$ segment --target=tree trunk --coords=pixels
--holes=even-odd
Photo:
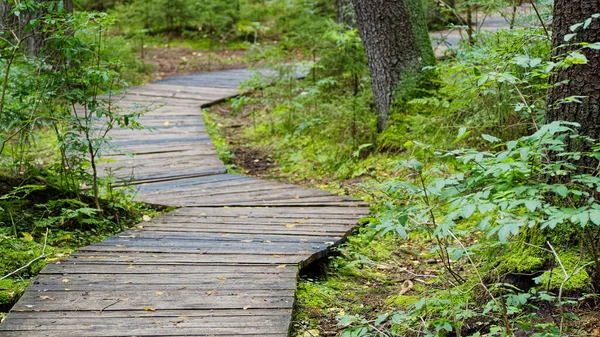
[[[566,69],[562,69],[550,79],[550,83],[553,87],[548,91],[546,123],[561,120],[580,123],[580,134],[598,140],[600,139],[600,50],[594,50],[585,48],[582,53],[589,59],[587,64],[574,65]],[[580,0],[555,0],[555,4],[553,24],[553,57],[559,57],[576,48],[576,46],[566,47],[559,47],[565,44],[565,35],[573,33],[569,28],[578,23],[583,23],[593,15],[600,12],[600,1]],[[593,43],[600,42],[600,19],[594,19],[586,30],[581,27],[575,31],[577,35],[568,43],[588,42]],[[598,161],[588,157],[583,157],[579,164],[588,172],[595,171],[598,167]],[[568,151],[591,151],[590,145],[571,141],[568,145]],[[574,96],[583,96],[582,103],[560,103],[565,99]]]
[[[32,13],[30,12],[22,12],[18,17],[10,13],[12,8],[11,4],[4,0],[0,0],[0,30],[13,32],[6,36],[7,38],[12,39],[16,38],[23,39],[22,46],[27,53],[31,55],[39,55],[43,48],[47,38],[47,34],[42,31],[41,27],[38,27],[26,32],[25,29],[31,20],[39,18],[45,13],[39,12]],[[73,0],[54,1],[56,0],[36,0],[39,2],[62,2],[66,11],[68,12],[72,12],[74,8]]]
[[[359,31],[365,47],[372,79],[372,83],[377,112],[377,127],[380,132],[386,128],[393,103],[407,93],[411,92],[419,83],[422,77],[422,67],[435,64],[435,58],[428,33],[427,27],[421,0],[353,0]]]
[[[350,27],[356,27],[356,22],[354,16],[353,6],[351,0],[336,0],[336,15],[337,23],[346,25]]]

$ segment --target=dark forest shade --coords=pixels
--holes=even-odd
[[[589,61],[587,64],[575,65],[560,71],[551,78],[552,88],[548,91],[547,102],[548,107],[546,121],[550,122],[562,120],[581,123],[580,134],[596,139],[600,139],[600,50],[594,50],[586,48],[583,52]],[[578,47],[560,47],[568,42],[565,42],[565,36],[573,33],[570,29],[573,25],[584,22],[593,15],[600,12],[600,1],[580,0],[556,0],[553,24],[553,57],[559,57]],[[585,29],[581,27],[575,31],[577,35],[567,43],[589,42],[594,43],[600,41],[600,19],[593,19],[590,26]],[[591,170],[597,169],[598,161],[590,158],[585,158],[579,163]],[[587,145],[571,142],[569,150],[584,151],[591,150]],[[560,103],[564,99],[573,96],[585,96],[580,99],[583,103]]]
[[[365,47],[372,77],[373,90],[377,111],[378,119],[377,123],[379,132],[387,127],[389,115],[395,95],[398,91],[407,92],[417,85],[423,66],[434,65],[435,59],[427,29],[426,21],[421,0],[353,0],[359,31]]]

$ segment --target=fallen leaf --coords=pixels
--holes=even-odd
[[[223,281],[228,279],[226,278],[221,277],[219,278],[218,279],[218,280]]]
[[[156,311],[156,309],[149,306],[148,306],[143,310],[147,311],[151,311],[152,312]]]
[[[277,266],[276,269],[283,269],[287,267],[285,264],[284,264]]]
[[[206,294],[210,296],[216,293],[216,290],[214,290],[206,292]]]
[[[241,242],[246,243],[250,243],[254,241],[252,240],[242,240]]]
[[[156,291],[155,294],[159,296],[163,295],[164,293],[160,291]]]
[[[65,278],[65,279],[62,280],[63,283],[69,283],[70,281],[70,280]]]
[[[414,285],[412,281],[408,280],[406,280],[402,285],[399,295],[401,296],[407,293],[411,290],[413,289]]]
[[[379,270],[389,270],[393,269],[393,267],[385,265],[382,265],[380,264],[375,267]]]
[[[48,296],[40,296],[40,299],[44,300],[48,300],[55,301],[56,299],[52,297]]]
[[[169,121],[165,121],[164,124],[165,127],[167,127],[171,124],[170,123]]]
[[[286,224],[285,227],[288,228],[294,228],[297,226],[294,224]]]
[[[152,220],[152,219],[151,217],[147,215],[143,215],[143,217],[142,217],[145,222],[148,222]]]

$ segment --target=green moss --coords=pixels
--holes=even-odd
[[[303,306],[310,309],[321,309],[326,308],[335,304],[336,299],[339,294],[338,292],[331,288],[329,284],[325,284],[318,282],[303,281],[299,283],[297,290],[298,298],[298,303]]]
[[[399,296],[393,296],[389,298],[386,302],[386,304],[399,307],[404,309],[418,302],[421,298],[421,296],[411,296],[401,295]]]
[[[582,261],[578,253],[566,251],[567,252],[558,253],[559,258],[567,273],[570,276],[565,283],[563,289],[566,290],[575,290],[588,288],[591,283],[591,279],[585,268],[580,268],[586,261]],[[545,272],[542,276],[538,278],[539,283],[552,289],[556,289],[560,288],[566,277],[564,272],[557,261],[557,267]]]
[[[0,310],[5,311],[14,305],[19,298],[29,285],[32,280],[18,281],[10,279],[0,280]]]
[[[498,268],[501,273],[506,272],[526,273],[539,271],[545,264],[547,260],[547,257],[540,253],[540,250],[532,247],[528,247],[524,245],[516,245],[509,251],[508,255],[504,256]]]
[[[221,130],[218,126],[218,121],[215,121],[216,115],[210,114],[207,110],[203,110],[203,116],[205,123],[207,131],[217,151],[218,156],[225,164],[229,173],[239,173],[233,162],[233,154],[230,149],[225,136],[221,132]]]
[[[0,275],[6,275],[26,265],[31,261],[40,256],[42,253],[43,246],[38,242],[24,238],[20,239],[16,239],[6,236],[0,236]],[[47,263],[44,259],[40,259],[24,269],[16,276],[26,278],[35,276]],[[51,255],[57,250],[51,247],[46,247],[46,254]]]

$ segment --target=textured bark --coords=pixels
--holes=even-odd
[[[356,22],[354,16],[354,12],[352,2],[351,0],[336,0],[336,19],[339,24],[344,24],[350,27],[356,27]]]
[[[549,80],[553,86],[548,92],[547,99],[547,112],[546,121],[550,122],[562,120],[581,123],[580,134],[599,140],[600,137],[600,51],[585,48],[584,52],[589,62],[584,65],[575,65],[560,71]],[[564,35],[571,34],[570,27],[575,24],[583,22],[594,14],[600,13],[600,0],[555,0],[555,4],[553,24],[553,57],[558,57],[570,51],[573,47],[564,48],[559,46],[565,44]],[[595,19],[587,29],[579,29],[575,38],[568,42],[600,42],[600,19]],[[590,158],[584,158],[579,164],[587,168],[589,172],[597,169],[598,161]],[[579,151],[590,151],[589,146],[580,142],[571,142],[568,150]],[[572,96],[585,96],[582,103],[559,103],[559,101]],[[567,84],[560,84],[565,80]]]
[[[24,39],[21,45],[30,55],[39,55],[43,49],[48,35],[42,31],[41,27],[36,28],[28,32],[25,32],[25,28],[29,23],[30,21],[43,15],[45,13],[37,13],[23,12],[18,17],[10,14],[12,6],[7,0],[0,0],[0,30],[5,31],[11,31],[12,33],[7,35],[7,38],[12,39],[15,35],[20,39]],[[74,8],[73,1],[71,0],[63,0],[64,7],[67,12],[72,12]],[[55,0],[38,0],[38,2],[48,2],[52,1],[59,2]]]
[[[386,128],[393,103],[399,92],[409,92],[419,83],[422,67],[434,64],[435,59],[428,33],[421,0],[353,0],[359,31],[365,47],[372,79],[372,83],[378,118],[377,125],[380,132]]]

